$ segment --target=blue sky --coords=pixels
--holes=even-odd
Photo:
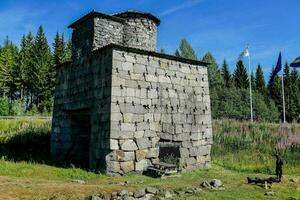
[[[68,25],[83,15],[94,9],[98,11],[110,14],[117,12],[133,9],[151,12],[162,20],[158,33],[158,49],[163,48],[169,53],[173,53],[177,47],[181,38],[188,39],[196,51],[199,57],[203,56],[205,52],[211,51],[220,64],[225,57],[228,61],[231,69],[233,69],[237,58],[241,51],[249,44],[251,53],[252,63],[253,70],[259,62],[262,66],[267,74],[276,62],[279,51],[282,50],[284,60],[292,61],[295,57],[300,56],[300,0],[254,0],[250,1],[234,0],[45,0],[41,1],[33,0],[2,0],[0,3],[0,42],[7,36],[19,45],[22,34],[31,31],[35,33],[39,25],[43,25],[50,43],[52,43],[54,35],[58,31],[70,36],[71,31],[67,29]]]

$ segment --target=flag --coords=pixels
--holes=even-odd
[[[248,46],[240,55],[238,58],[238,61],[242,60],[244,57],[249,57],[250,56],[250,52]]]
[[[296,67],[294,68],[300,67],[300,57],[297,57],[290,65],[290,67]]]
[[[282,67],[282,58],[281,53],[280,51],[277,63],[275,68],[273,72],[272,73],[271,77],[270,78],[269,85],[272,85],[274,82],[274,80],[277,74],[281,71]]]

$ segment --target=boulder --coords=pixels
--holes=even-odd
[[[145,196],[146,194],[145,189],[141,189],[139,190],[134,192],[133,195],[135,198],[140,198]]]
[[[158,189],[154,187],[147,187],[146,190],[147,193],[153,194],[157,194],[158,193]]]
[[[221,181],[217,179],[213,179],[212,181],[211,179],[210,185],[213,187],[217,188],[222,187],[223,184],[222,181]]]

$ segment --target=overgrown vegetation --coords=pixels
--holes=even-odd
[[[215,163],[229,169],[244,172],[248,172],[272,174],[274,173],[275,165],[275,153],[280,154],[285,161],[284,170],[284,174],[300,174],[300,125],[294,125],[280,126],[279,124],[263,123],[240,122],[232,120],[223,120],[221,121],[215,121],[213,126],[214,142],[212,156]]]

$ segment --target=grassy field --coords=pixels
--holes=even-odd
[[[208,191],[204,190],[196,196],[185,196],[176,199],[293,199],[300,199],[300,153],[298,139],[300,125],[289,126],[282,131],[278,124],[252,124],[245,122],[227,121],[215,121],[213,127],[214,131],[213,164],[210,170],[199,170],[183,174],[177,178],[163,180],[137,175],[131,175],[123,177],[109,177],[105,175],[91,173],[80,169],[60,167],[49,158],[49,133],[51,122],[46,119],[12,119],[10,120],[0,120],[0,190],[0,199],[76,199],[105,191],[110,192],[125,189],[133,191],[141,187],[152,186],[158,186],[168,189],[178,189],[198,186],[202,181],[216,178],[223,181],[226,189],[222,191]],[[264,194],[267,190],[261,187],[246,184],[246,176],[268,177],[273,175],[275,161],[273,155],[275,146],[285,159],[284,172],[284,178],[282,183],[273,185],[271,190],[276,191],[276,196],[265,198]],[[86,184],[75,183],[74,180],[85,180]],[[125,181],[130,183],[126,186],[121,185]]]

